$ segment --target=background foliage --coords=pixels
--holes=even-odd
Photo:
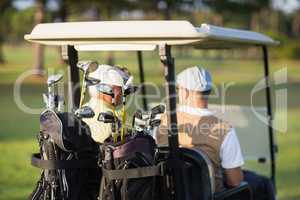
[[[298,118],[300,114],[299,98],[300,76],[300,9],[294,9],[290,12],[285,11],[273,5],[275,0],[241,0],[237,1],[229,0],[142,0],[88,0],[84,1],[68,0],[0,0],[0,103],[1,107],[0,128],[0,200],[17,200],[26,199],[32,190],[39,176],[40,170],[30,166],[30,154],[39,150],[35,137],[39,129],[38,115],[25,113],[16,105],[13,93],[15,81],[22,73],[32,68],[41,70],[45,69],[55,71],[66,71],[66,66],[61,62],[59,48],[39,47],[24,42],[23,35],[30,32],[36,23],[45,22],[102,20],[175,19],[189,20],[195,25],[206,23],[222,26],[249,29],[265,33],[281,42],[280,46],[271,49],[271,72],[275,72],[283,67],[288,67],[288,83],[280,86],[288,89],[288,130],[286,134],[281,133],[277,134],[279,146],[278,161],[278,195],[280,200],[300,200],[300,164],[299,160],[300,148],[300,138],[299,134],[300,126]],[[237,84],[226,97],[226,103],[248,105],[250,91],[253,86],[262,76],[262,64],[260,59],[261,53],[260,49],[217,51],[193,51],[186,49],[175,49],[176,67],[177,72],[187,66],[200,65],[209,69],[212,73],[215,83],[219,84],[233,81]],[[38,75],[29,77],[22,86],[22,97],[25,103],[36,108],[44,107],[41,94],[46,91],[46,76]],[[81,54],[80,59],[95,59],[102,63],[114,63],[126,66],[137,77],[137,70],[136,55],[131,53],[109,53]],[[146,79],[161,86],[163,82],[162,70],[156,53],[152,53],[144,53]],[[264,96],[260,95],[258,99],[258,104],[263,106]]]

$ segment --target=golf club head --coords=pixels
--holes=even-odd
[[[85,77],[86,86],[88,87],[91,86],[96,85],[100,83],[100,80],[90,77]]]
[[[77,67],[85,73],[90,73],[95,71],[98,67],[98,63],[95,61],[80,61],[77,63]]]
[[[139,109],[137,109],[134,114],[134,118],[142,119],[143,118],[143,114],[141,110]]]
[[[97,120],[101,122],[108,123],[115,123],[115,118],[112,112],[108,111],[106,112],[101,112],[99,115]]]
[[[152,108],[150,112],[151,112],[151,118],[153,118],[158,114],[164,113],[165,109],[165,106],[161,104],[159,105],[158,105]]]
[[[161,121],[160,119],[154,119],[150,121],[150,126],[153,127],[158,127],[160,125]]]
[[[75,111],[75,115],[80,118],[91,118],[95,116],[95,114],[93,110],[88,106],[83,106],[85,107],[80,108]]]
[[[114,95],[112,87],[106,84],[105,84],[99,83],[101,84],[97,84],[96,87],[97,91],[108,95],[112,96]]]
[[[124,85],[124,90],[125,90],[130,87],[132,86],[133,82],[133,76],[130,76]]]
[[[136,92],[138,89],[138,87],[136,86],[132,86],[128,87],[128,88],[124,90],[124,96],[127,96],[131,94]]]
[[[63,75],[61,74],[56,74],[54,75],[50,75],[47,80],[47,85],[50,86],[51,86],[56,83],[60,81],[63,77]]]

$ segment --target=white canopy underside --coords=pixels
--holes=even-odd
[[[75,49],[78,51],[153,51],[156,47],[156,45],[150,45],[152,44],[147,45],[139,44],[134,45],[124,44],[91,44],[89,45],[75,45]]]
[[[85,45],[84,50],[110,50],[109,45],[112,45],[111,50],[150,50],[154,46],[162,44],[175,45],[192,45],[198,48],[209,48],[213,49],[218,48],[229,48],[246,46],[265,45],[267,46],[279,44],[271,38],[265,35],[251,31],[247,31],[235,29],[225,28],[204,24],[199,27],[195,27],[187,21],[107,21],[103,22],[79,22],[57,23],[53,23],[37,24],[30,34],[25,35],[25,39],[32,42],[48,45],[76,45],[80,50],[80,45]],[[99,45],[97,48],[94,46],[89,47],[88,45]]]

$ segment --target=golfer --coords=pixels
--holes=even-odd
[[[177,111],[177,117],[179,130],[178,131],[179,141],[180,145],[187,147],[193,147],[198,148],[207,154],[213,165],[215,174],[214,175],[216,186],[215,190],[218,192],[224,190],[224,179],[227,187],[235,187],[239,185],[243,179],[243,175],[241,167],[244,163],[238,138],[237,138],[235,130],[229,123],[221,120],[214,115],[213,112],[208,109],[208,97],[212,89],[212,80],[209,72],[199,67],[191,67],[181,72],[177,77],[177,83],[179,102],[179,107]],[[160,144],[167,144],[166,118],[163,116],[161,125],[157,134],[157,142]],[[223,177],[223,168],[224,170],[225,177]]]
[[[96,71],[89,74],[88,77],[99,80],[101,84],[106,86],[111,89],[114,95],[114,99],[115,103],[113,103],[113,96],[103,93],[97,85],[91,86],[89,88],[90,101],[86,105],[92,108],[96,115],[92,118],[87,118],[83,120],[89,125],[91,131],[91,135],[94,141],[99,143],[103,143],[106,139],[112,136],[111,124],[100,122],[97,120],[99,113],[104,112],[109,112],[107,111],[113,112],[113,108],[115,111],[117,119],[121,119],[122,111],[121,112],[122,96],[122,88],[126,82],[129,78],[129,74],[126,68],[122,68],[108,65],[99,65]]]
[[[252,189],[254,199],[259,200],[274,200],[275,198],[273,186],[269,179],[249,171],[242,171],[241,168],[244,162],[240,145],[235,129],[231,124],[216,117],[213,112],[208,109],[208,98],[212,88],[212,79],[210,73],[201,67],[192,67],[183,71],[177,75],[177,84],[179,103],[177,114],[179,143],[181,146],[197,148],[204,152],[212,162],[214,168],[215,188],[215,192],[219,192],[227,188],[239,186],[242,180],[247,181]],[[166,116],[163,114],[161,125],[156,134],[158,144],[166,145],[168,141],[167,135],[167,123]]]

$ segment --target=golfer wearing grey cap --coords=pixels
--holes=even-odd
[[[177,83],[179,103],[177,112],[178,130],[179,142],[180,146],[197,148],[206,154],[212,162],[214,167],[215,189],[216,192],[221,191],[226,187],[233,187],[238,186],[243,179],[243,174],[241,168],[244,162],[239,142],[234,129],[229,123],[221,120],[215,116],[213,112],[208,109],[208,97],[212,89],[212,79],[210,73],[204,69],[196,66],[186,69],[177,75]],[[167,122],[166,117],[162,115],[162,122],[156,134],[158,144],[167,145],[167,130],[166,126]]]

